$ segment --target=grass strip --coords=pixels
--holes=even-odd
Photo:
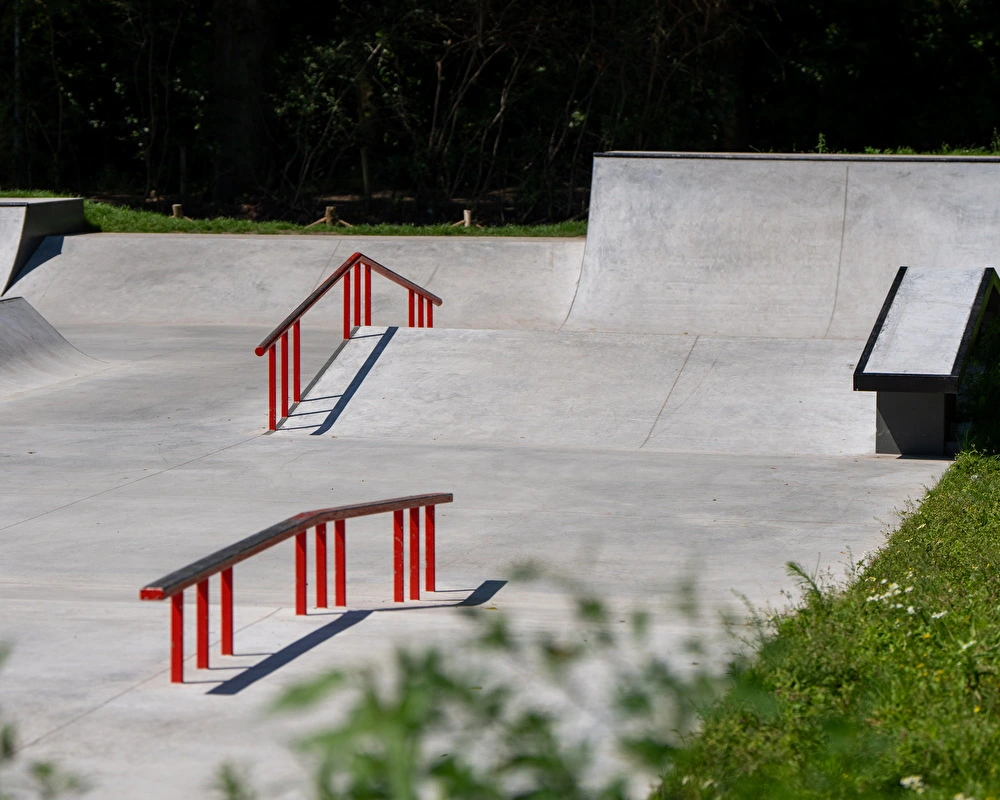
[[[733,684],[725,696],[706,713],[701,731],[684,745],[654,798],[873,798],[909,796],[962,800],[1000,798],[1000,458],[969,451],[960,455],[918,507],[909,512],[881,550],[866,559],[845,587],[822,586],[793,566],[804,586],[804,597],[796,609],[779,617],[754,659],[733,669]]]
[[[210,219],[176,218],[159,213],[85,200],[84,205],[85,220],[92,232],[137,233],[268,234],[287,234],[375,236],[423,236],[581,237],[586,235],[587,221],[572,221],[542,225],[513,225],[477,227],[466,227],[446,224],[424,225],[402,224],[373,224],[333,227],[308,227],[288,222],[276,221],[259,222],[243,219],[221,217]],[[0,198],[41,198],[65,196],[50,191],[0,189]]]
[[[573,221],[549,225],[514,225],[478,228],[457,227],[446,224],[431,225],[393,224],[359,225],[348,227],[307,227],[287,222],[262,222],[222,217],[211,219],[180,219],[149,211],[137,210],[100,203],[85,201],[85,214],[87,221],[96,230],[107,232],[134,233],[218,233],[241,234],[301,234],[335,236],[493,236],[570,237],[586,235],[586,222]]]

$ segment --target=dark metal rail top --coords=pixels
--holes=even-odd
[[[164,600],[205,579],[270,547],[318,525],[333,521],[453,502],[453,493],[433,493],[336,507],[305,512],[293,516],[171,573],[147,585],[140,590],[140,600]]]
[[[355,252],[318,287],[269,334],[255,349],[256,356],[261,356],[310,308],[332,288],[342,276],[360,262],[395,283],[429,300],[433,305],[440,306],[443,302],[441,298],[359,252]]]

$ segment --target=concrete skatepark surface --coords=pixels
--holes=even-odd
[[[486,582],[508,580],[511,564],[528,559],[581,580],[618,609],[642,601],[659,608],[679,582],[693,576],[706,607],[739,608],[734,591],[759,604],[781,604],[789,559],[839,572],[849,556],[879,546],[896,513],[937,479],[947,462],[874,456],[874,396],[851,391],[851,375],[892,277],[903,262],[971,268],[986,265],[997,228],[980,189],[990,182],[966,163],[905,161],[651,158],[626,155],[597,158],[588,240],[468,239],[287,236],[84,235],[45,241],[7,296],[24,296],[19,315],[51,334],[34,348],[64,372],[3,397],[0,637],[14,648],[0,675],[0,707],[19,727],[24,759],[50,758],[89,779],[94,797],[204,797],[219,763],[249,764],[266,797],[306,797],[305,770],[286,745],[303,724],[264,713],[282,689],[321,670],[383,661],[400,642],[457,643],[466,628],[454,605]],[[355,621],[270,672],[253,667],[342,618],[339,610],[294,617],[291,548],[280,547],[236,567],[236,655],[197,672],[189,659],[186,686],[168,684],[168,606],[137,601],[142,584],[301,510],[431,491],[454,491],[455,503],[438,508],[438,592],[392,613],[388,518],[348,523],[348,602]],[[443,297],[432,331],[405,329],[404,291],[376,279],[372,328],[358,328],[278,431],[266,434],[266,364],[252,349],[293,307],[356,249]],[[555,586],[507,583],[488,602],[530,631],[560,624],[564,602]],[[339,295],[336,291],[303,319],[304,376],[311,379],[341,344]],[[667,610],[656,634],[669,653],[691,629]],[[920,212],[925,186],[943,197],[938,214]],[[338,402],[367,362],[369,371],[333,421]],[[918,236],[902,224],[914,202]],[[391,334],[380,356],[369,364],[374,347]]]

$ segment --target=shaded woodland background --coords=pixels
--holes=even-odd
[[[187,212],[313,221],[331,201],[361,221],[453,221],[464,205],[488,222],[554,221],[585,215],[592,153],[612,149],[807,151],[816,149],[821,133],[828,150],[989,145],[1000,125],[1000,3],[986,0],[616,0],[586,2],[551,0],[385,0],[379,3],[250,0],[0,0],[0,185],[119,197],[155,206],[183,200]]]

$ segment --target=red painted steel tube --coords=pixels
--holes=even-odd
[[[233,655],[233,571],[231,567],[224,570],[220,573],[221,630],[221,655]]]
[[[433,328],[433,303],[428,300],[427,307],[427,328]]]
[[[394,584],[394,602],[402,602],[404,598],[403,553],[403,510],[393,511],[394,517],[393,554]]]
[[[307,611],[306,593],[307,585],[306,572],[307,568],[306,555],[306,531],[296,534],[296,592],[295,596],[296,612],[297,615],[305,615]]]
[[[420,600],[420,559],[419,555],[420,547],[419,539],[420,527],[420,508],[414,508],[409,510],[409,527],[410,549],[409,559],[410,599]]]
[[[380,514],[387,514],[394,511],[453,502],[454,498],[451,493],[430,493],[419,495],[355,504],[304,512],[297,514],[167,575],[141,588],[138,596],[145,601],[156,601],[168,599],[178,592],[229,567],[241,562],[302,532],[308,531],[318,524]]]
[[[288,335],[287,332],[282,335],[281,340],[281,414],[282,418],[287,418],[289,409],[288,396],[288,376],[289,346]]]
[[[269,380],[269,418],[268,429],[274,431],[276,427],[276,345],[272,345],[268,350],[269,362],[268,360]]]
[[[430,505],[425,508],[425,551],[426,571],[425,576],[426,580],[425,587],[425,591],[436,591],[436,576],[435,527],[436,523],[435,518],[435,506]]]
[[[184,593],[181,591],[171,597],[171,683],[184,683],[184,678],[183,664],[184,660],[183,597]]]
[[[350,339],[351,333],[351,274],[349,270],[343,275],[344,287],[344,339]]]
[[[353,270],[354,276],[354,320],[357,325],[362,323],[361,303],[362,289],[362,278],[361,263],[356,263]]]
[[[209,585],[207,578],[196,585],[196,666],[200,669],[208,668],[209,664]]]
[[[425,300],[423,296],[418,296],[418,312],[417,327],[424,328],[424,312]]]
[[[327,525],[323,523],[316,526],[315,553],[316,563],[315,567],[316,581],[316,608],[328,608],[327,587]]]
[[[345,556],[346,546],[346,520],[336,520],[335,525],[334,552],[335,570],[335,606],[346,606],[346,560]]]
[[[256,356],[263,356],[266,351],[279,337],[285,331],[322,297],[347,273],[358,263],[363,263],[373,271],[382,275],[392,282],[408,290],[412,290],[422,294],[433,304],[442,305],[442,299],[384,266],[356,251],[339,267],[271,332],[255,349]]]
[[[414,309],[415,293],[413,290],[409,290],[408,307],[408,326],[412,328],[414,325]]]
[[[301,373],[300,342],[301,335],[300,328],[300,321],[296,321],[293,326],[292,331],[293,371],[293,401],[297,403],[301,400]]]
[[[371,289],[371,275],[372,271],[370,265],[365,264],[365,300],[364,323],[367,327],[371,325],[371,310],[372,306]]]

